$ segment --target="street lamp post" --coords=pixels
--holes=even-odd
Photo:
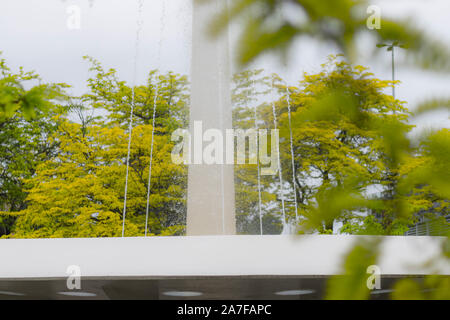
[[[406,47],[398,42],[399,41],[395,41],[389,44],[377,44],[377,47],[380,48],[386,47],[388,52],[391,51],[392,55],[392,81],[394,82],[395,80],[395,48],[401,48],[405,49]],[[393,82],[392,93],[392,94],[395,100],[395,82],[394,84]]]

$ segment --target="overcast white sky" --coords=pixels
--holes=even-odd
[[[106,67],[113,67],[117,69],[121,78],[131,82],[132,78],[138,7],[136,0],[0,0],[0,50],[10,66],[15,69],[22,65],[27,70],[36,70],[47,82],[66,82],[73,86],[72,93],[79,94],[84,93],[88,72],[88,65],[81,57],[86,54],[98,59]],[[139,47],[138,72],[137,76],[138,82],[144,82],[149,69],[158,68],[164,71],[172,70],[179,73],[189,74],[191,41],[191,0],[149,0],[144,0],[143,14],[144,20]],[[450,44],[450,0],[371,0],[381,7],[383,15],[393,17],[409,17],[435,37]],[[325,45],[309,41],[296,43],[292,48],[288,65],[282,65],[277,58],[267,55],[255,62],[254,66],[278,73],[294,85],[300,79],[303,72],[314,72],[320,70],[320,66],[334,50]],[[397,76],[402,83],[397,90],[398,98],[408,101],[411,108],[426,97],[439,96],[450,96],[450,75],[427,73],[401,65],[402,55],[399,54]],[[391,78],[390,57],[387,53],[375,59],[367,56],[361,57],[359,63],[370,67],[377,77],[387,79]],[[71,30],[66,27],[68,16],[66,10],[71,4],[81,7],[81,30]],[[448,112],[437,112],[427,118],[423,125],[433,125],[449,127]],[[161,54],[160,63],[156,63],[160,45]],[[163,21],[163,32],[161,35],[161,21]],[[162,16],[164,2],[165,14]]]

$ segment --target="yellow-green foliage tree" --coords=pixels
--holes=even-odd
[[[10,236],[21,238],[62,237],[107,237],[121,235],[125,174],[124,160],[127,153],[128,137],[126,132],[118,127],[109,128],[96,125],[88,127],[87,132],[83,135],[79,124],[64,121],[57,133],[51,138],[59,141],[60,149],[58,155],[38,166],[35,176],[26,182],[29,186],[28,207],[16,213],[18,217]],[[170,153],[172,145],[167,136],[155,136],[152,187],[150,201],[149,234],[168,235],[182,233],[184,217],[176,207],[184,203],[184,168],[173,164],[170,160]],[[133,130],[133,141],[131,149],[131,165],[129,182],[126,227],[126,236],[144,235],[148,170],[151,135],[151,127],[147,125],[140,125]]]
[[[281,131],[281,163],[283,172],[285,207],[288,216],[292,223],[295,214],[294,195],[295,189],[302,232],[332,233],[334,221],[343,222],[341,232],[352,234],[368,234],[401,235],[419,219],[427,215],[436,218],[444,216],[448,211],[444,195],[439,199],[428,191],[430,187],[422,184],[415,190],[400,190],[398,185],[405,175],[417,167],[422,168],[426,160],[423,156],[424,147],[415,150],[405,137],[412,127],[406,123],[410,114],[402,102],[386,93],[394,83],[377,79],[363,66],[353,67],[338,57],[333,57],[323,66],[323,71],[316,74],[306,74],[297,86],[286,86],[285,82],[276,75],[265,77],[261,70],[243,72],[235,76],[233,95],[235,127],[269,129],[274,127],[272,104],[263,101],[274,97],[268,95],[273,87],[280,98],[274,101],[278,125]],[[236,204],[239,226],[251,233],[259,233],[259,206],[257,176],[257,165],[236,165]],[[281,212],[278,176],[261,176],[262,216],[273,216],[271,223],[280,223]],[[288,107],[290,101],[295,175],[293,180]]]
[[[54,156],[58,146],[47,139],[58,127],[58,121],[52,121],[52,116],[66,113],[65,109],[56,103],[64,97],[65,84],[45,84],[35,72],[25,72],[22,68],[16,74],[7,65],[5,59],[0,59],[0,236],[9,233],[16,218],[9,213],[23,209],[27,206],[25,201],[26,195],[24,180],[33,176],[38,164]]]
[[[174,165],[171,160],[171,132],[186,124],[187,88],[186,78],[170,73],[162,75],[155,71],[150,72],[147,85],[134,87],[134,96],[132,88],[118,78],[113,68],[105,72],[98,61],[89,58],[96,76],[88,80],[90,92],[77,99],[75,104],[72,99],[69,109],[81,119],[74,122],[62,117],[55,117],[51,120],[62,123],[48,140],[59,146],[54,156],[38,165],[35,174],[25,181],[28,194],[26,199],[27,205],[23,210],[8,212],[8,216],[14,216],[16,220],[9,236],[21,238],[36,237],[98,237],[117,236],[121,234],[128,139],[128,122],[132,102],[134,102],[134,126],[132,134],[125,236],[144,235],[152,132],[154,136],[151,184],[149,202],[149,217],[148,230],[150,235],[178,235],[184,232],[185,216],[186,166]],[[92,117],[86,115],[86,109],[101,109],[100,116]],[[152,127],[154,106],[156,106],[154,132]]]
[[[331,233],[333,229],[333,222],[337,220],[355,226],[360,225],[358,219],[367,216],[376,217],[383,231],[366,229],[364,233],[389,234],[401,233],[411,221],[407,221],[400,227],[394,215],[387,208],[379,209],[379,201],[370,197],[370,191],[377,187],[385,192],[393,181],[389,164],[391,157],[386,151],[380,131],[385,124],[392,124],[401,129],[403,135],[411,128],[406,122],[408,114],[403,102],[396,100],[384,92],[393,83],[377,79],[362,66],[354,67],[336,57],[323,66],[323,71],[316,74],[305,74],[298,87],[292,86],[287,87],[283,80],[274,75],[271,86],[278,90],[280,98],[274,102],[278,121],[278,127],[281,131],[281,162],[284,182],[289,184],[289,194],[293,194],[295,188],[298,205],[297,210],[301,218],[303,231],[310,232],[314,230],[323,233]],[[263,122],[262,127],[273,128],[272,105],[267,103],[260,106],[260,112]],[[288,101],[290,101],[295,175],[294,179],[292,172]],[[294,196],[288,196],[286,205],[291,219],[295,213]]]
[[[118,125],[127,129],[129,121],[131,105],[134,101],[133,114],[135,124],[152,124],[153,116],[153,107],[156,102],[155,127],[165,128],[165,134],[170,134],[179,127],[183,128],[187,127],[187,120],[189,97],[188,77],[170,72],[166,74],[161,74],[156,70],[150,71],[145,85],[138,85],[134,87],[134,93],[131,88],[126,82],[119,79],[115,69],[111,69],[105,70],[98,61],[86,55],[85,60],[91,63],[90,71],[96,75],[88,80],[88,85],[90,92],[82,96],[82,100],[94,108],[99,109],[109,114],[104,120],[107,125],[111,126]]]
[[[297,189],[301,191],[303,186],[314,181],[312,197],[305,204],[303,225],[323,232],[330,232],[334,220],[344,221],[344,228],[340,231],[355,234],[370,234],[401,235],[426,212],[436,217],[441,217],[447,214],[448,198],[444,186],[443,179],[439,178],[440,188],[432,186],[433,179],[427,180],[424,176],[432,177],[438,168],[442,169],[447,159],[435,153],[438,148],[431,146],[440,144],[441,150],[445,150],[446,140],[444,131],[424,142],[420,148],[414,148],[406,137],[411,127],[407,122],[410,114],[402,102],[385,93],[393,83],[376,79],[362,67],[353,68],[345,62],[337,61],[325,66],[325,71],[315,75],[306,75],[301,84],[302,90],[290,89],[292,102],[295,109],[292,115],[296,171],[299,175]],[[284,160],[289,158],[289,145],[284,143]],[[303,201],[303,195],[299,193],[297,197]],[[285,168],[291,168],[286,160]],[[422,180],[412,178],[421,176]],[[286,132],[285,141],[289,140]]]

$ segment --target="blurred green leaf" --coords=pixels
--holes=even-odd
[[[326,299],[331,300],[364,300],[369,298],[370,291],[366,282],[371,274],[367,273],[367,268],[372,265],[376,265],[377,257],[379,253],[379,249],[381,242],[379,238],[360,238],[360,239],[345,257],[340,275],[333,276],[328,282],[326,294]]]

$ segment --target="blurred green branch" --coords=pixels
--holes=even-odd
[[[296,38],[305,37],[314,38],[335,45],[350,59],[357,56],[356,47],[360,34],[367,33],[375,36],[374,51],[376,43],[397,41],[409,48],[407,55],[413,64],[422,68],[443,72],[450,72],[450,50],[447,45],[418,29],[410,21],[400,21],[381,18],[381,28],[370,30],[367,26],[368,15],[366,10],[370,5],[369,1],[363,0],[247,0],[233,0],[229,10],[224,10],[217,16],[211,18],[210,34],[216,36],[223,31],[225,27],[236,21],[240,22],[242,26],[238,44],[238,62],[244,66],[265,52],[274,51],[284,54]],[[200,2],[209,2],[204,0]]]

